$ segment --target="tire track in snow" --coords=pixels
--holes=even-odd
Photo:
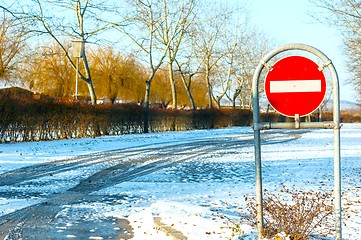
[[[33,239],[49,239],[49,235],[54,239],[62,239],[57,234],[55,223],[55,219],[58,213],[62,210],[64,205],[71,205],[84,202],[91,202],[90,193],[155,172],[159,170],[171,167],[182,162],[221,150],[232,148],[239,148],[253,145],[253,138],[240,140],[236,138],[215,138],[204,140],[196,140],[192,142],[185,142],[164,146],[157,146],[140,150],[136,147],[125,150],[118,150],[98,153],[65,160],[30,166],[6,173],[0,175],[0,185],[13,185],[22,181],[36,179],[53,174],[65,172],[89,166],[100,165],[106,163],[106,167],[99,167],[99,171],[97,171],[89,177],[85,177],[75,186],[64,192],[50,195],[44,202],[21,209],[7,215],[0,217],[0,237],[4,238],[13,239],[25,238],[35,233],[39,235]],[[269,144],[292,140],[296,138],[288,135],[276,141],[274,136],[266,137],[264,144]],[[129,229],[129,223],[124,219],[117,222],[125,229]],[[115,233],[110,230],[103,230],[104,233],[110,236]],[[122,235],[123,239],[127,239],[132,237],[131,232],[126,236]],[[115,226],[109,223],[109,228],[113,229]]]

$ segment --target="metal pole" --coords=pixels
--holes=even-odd
[[[262,239],[263,229],[264,228],[263,223],[263,198],[262,177],[261,154],[261,146],[260,129],[258,129],[258,125],[260,120],[259,111],[259,102],[258,83],[259,77],[261,72],[264,67],[264,65],[260,63],[257,67],[254,74],[252,84],[252,98],[253,118],[253,122],[255,149],[255,164],[256,186],[256,200],[257,208],[256,206],[257,214],[257,223],[258,239]]]
[[[254,131],[255,151],[255,164],[256,184],[256,206],[257,214],[257,223],[258,239],[262,239],[263,229],[263,198],[262,177],[261,156],[260,130],[256,130]]]
[[[340,104],[339,85],[337,73],[332,64],[329,68],[333,82],[333,118],[335,126],[334,129],[334,196],[335,200],[334,207],[335,205],[336,229],[336,240],[342,240],[342,205],[341,198],[342,200],[341,193],[341,168],[340,133]]]
[[[334,191],[335,197],[335,201],[336,233],[336,238],[337,240],[341,240],[342,238],[342,213],[341,192],[341,170],[340,149],[340,129],[339,125],[334,127],[334,183],[335,187]]]

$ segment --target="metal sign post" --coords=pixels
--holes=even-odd
[[[258,238],[261,239],[263,230],[263,200],[262,177],[261,154],[261,146],[260,131],[264,130],[281,128],[288,129],[315,128],[334,129],[334,193],[336,236],[336,240],[342,240],[342,234],[341,197],[341,171],[340,148],[340,108],[339,83],[337,73],[331,61],[327,56],[317,49],[308,45],[302,44],[288,44],[275,49],[267,54],[260,62],[257,67],[254,74],[252,84],[253,127],[254,131],[255,151],[256,188],[257,214],[257,224]],[[312,113],[315,109],[312,106],[310,112],[301,112],[304,110],[289,111],[289,108],[297,108],[297,106],[290,106],[286,107],[286,113],[282,113],[283,108],[279,113],[290,116],[287,112],[292,112],[291,117],[295,118],[295,123],[271,123],[273,122],[264,123],[260,122],[259,95],[259,79],[262,71],[266,67],[269,72],[273,70],[273,66],[268,63],[272,58],[281,53],[289,50],[300,50],[315,55],[322,63],[322,65],[317,65],[318,72],[322,72],[326,67],[329,71],[332,79],[333,103],[333,122],[299,122],[299,117]],[[291,72],[291,76],[285,74],[283,79],[276,77],[276,79],[271,79],[274,83],[272,92],[281,94],[286,93],[294,97],[292,93],[296,94],[301,93],[310,93],[319,92],[323,95],[325,91],[321,74],[317,74],[316,79],[312,79],[313,73],[309,79],[308,75],[302,76],[296,76],[298,71],[294,71],[288,69],[287,71]],[[285,80],[292,81],[285,84],[276,85]],[[321,102],[316,102],[317,107],[323,100],[323,96],[316,96],[321,97]],[[301,63],[295,63],[296,68]],[[311,85],[308,81],[313,81]],[[285,95],[280,95],[282,99]],[[314,68],[311,65],[310,69]],[[267,85],[265,87],[267,92]]]

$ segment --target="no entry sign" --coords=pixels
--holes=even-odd
[[[252,81],[253,128],[254,132],[255,150],[254,154],[255,160],[257,227],[258,237],[261,238],[264,231],[263,204],[262,172],[261,149],[261,130],[282,129],[305,129],[312,128],[333,129],[334,135],[334,192],[335,238],[337,240],[342,240],[342,219],[341,174],[340,125],[340,110],[339,83],[336,70],[332,62],[327,56],[317,49],[311,46],[303,44],[294,43],[285,45],[272,50],[261,59],[255,70]],[[301,122],[297,116],[304,116],[311,113],[319,107],[325,97],[326,89],[326,81],[323,72],[324,67],[328,70],[329,77],[332,82],[333,110],[333,122]],[[264,83],[264,87],[266,95],[271,105],[279,112],[286,116],[295,117],[294,124],[290,122],[260,122],[259,88],[260,78],[262,71],[267,69],[268,70]],[[304,51],[308,57],[312,55],[318,64],[307,58],[300,56],[291,56],[283,58],[270,67],[270,61],[279,54],[288,51],[296,51]]]
[[[266,76],[265,83],[265,91],[267,99],[274,109],[285,116],[294,117],[297,115],[302,116],[310,114],[318,108],[324,99],[326,91],[326,82],[325,77],[322,71],[320,71],[318,65],[308,58],[300,56],[289,56],[291,57],[286,57],[276,62]]]

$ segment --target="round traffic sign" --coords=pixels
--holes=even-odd
[[[325,76],[316,63],[306,57],[298,56],[288,56],[276,62],[266,76],[264,86],[266,96],[269,102],[274,109],[285,116],[294,117],[297,115],[302,116],[309,115],[319,107],[325,97],[326,89],[326,83]]]

